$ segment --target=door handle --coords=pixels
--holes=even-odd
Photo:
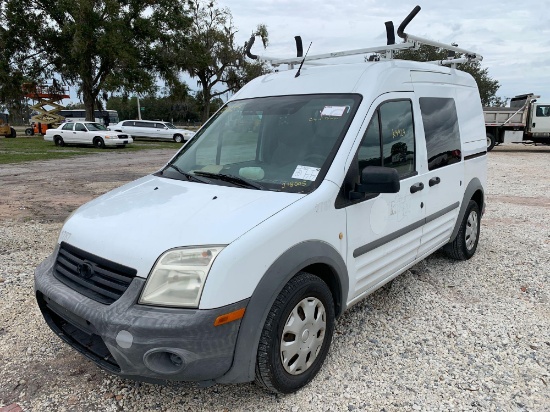
[[[439,177],[434,177],[429,180],[429,186],[431,187],[440,183],[440,181],[441,181]]]
[[[412,194],[417,192],[423,190],[424,186],[424,184],[420,182],[415,184],[410,187],[410,193],[412,193]]]

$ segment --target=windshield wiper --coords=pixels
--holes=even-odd
[[[210,181],[206,179],[203,179],[190,173],[184,171],[174,164],[171,164],[166,167],[168,168],[172,168],[182,175],[186,177],[188,181],[194,180],[202,183],[209,184],[210,184]]]
[[[253,188],[259,190],[266,190],[266,188],[258,183],[252,181],[248,179],[238,176],[201,171],[195,171],[194,173],[197,175],[213,178],[232,183],[245,187],[249,188]]]

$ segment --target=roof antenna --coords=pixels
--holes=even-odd
[[[304,63],[308,53],[312,44],[312,42],[310,42],[310,44],[303,59],[295,76],[295,78],[299,77],[300,75],[301,69]]]

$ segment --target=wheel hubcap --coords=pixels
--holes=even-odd
[[[487,138],[487,146],[488,148],[491,144],[491,140],[488,136]]]
[[[326,313],[325,308],[322,302],[316,298],[308,297],[299,302],[294,308],[287,319],[281,338],[280,356],[285,371],[293,375],[298,375],[304,372],[313,364],[319,353],[324,340],[326,328]]]
[[[478,216],[475,211],[471,211],[468,217],[466,226],[465,237],[465,241],[467,249],[470,250],[473,248],[477,239],[478,227]]]

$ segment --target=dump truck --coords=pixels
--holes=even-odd
[[[9,122],[8,121],[8,115],[4,113],[0,113],[0,136],[3,136],[9,138],[15,138],[16,136],[16,132],[14,128],[10,126]]]
[[[550,103],[541,103],[536,100],[541,97],[531,93],[527,94],[519,95],[511,99],[509,107],[483,107],[487,140],[487,150],[489,151],[496,145],[507,143],[517,143],[550,144]]]

